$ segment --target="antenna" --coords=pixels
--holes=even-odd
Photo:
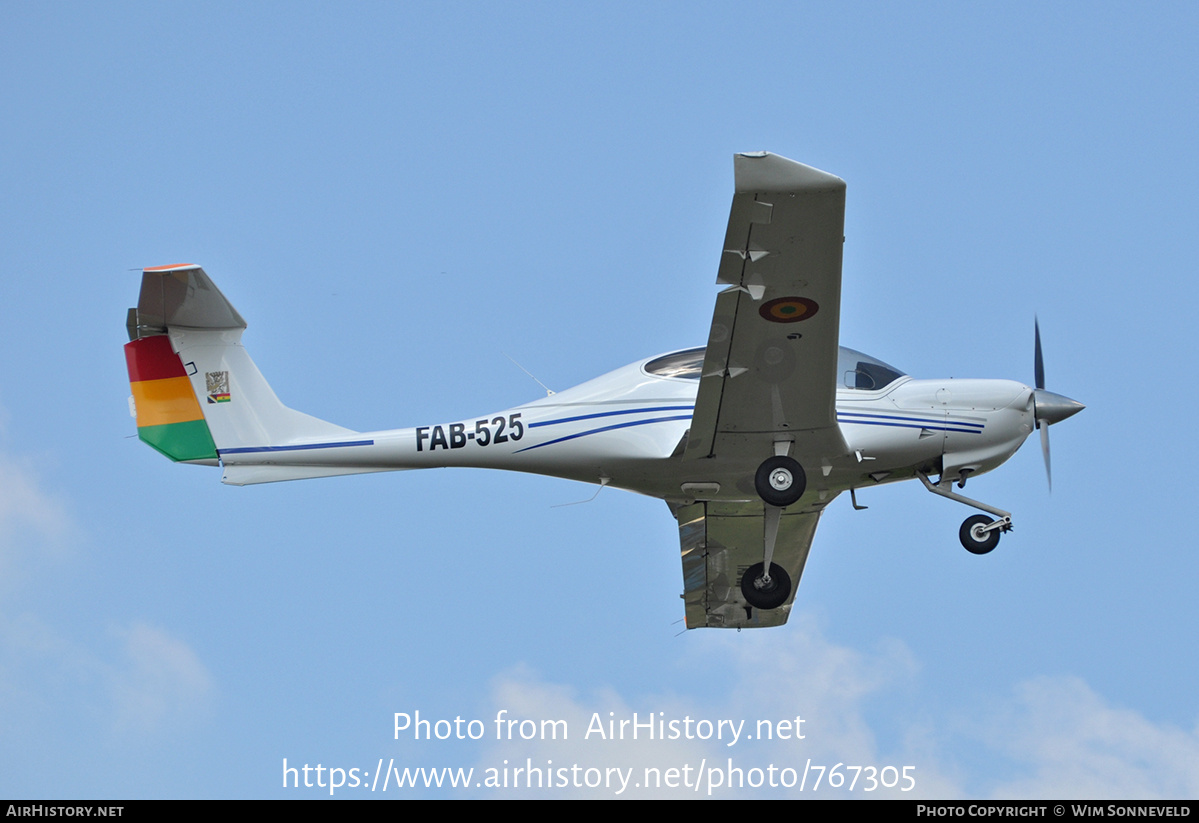
[[[547,392],[547,397],[552,396],[556,393],[549,388],[514,359],[505,352],[501,351],[502,354],[532,379]]]
[[[612,479],[607,476],[599,476],[599,486],[594,495],[588,499],[566,503],[553,505],[551,508],[565,507],[570,506],[583,504],[591,502],[597,498],[599,494],[608,484]]]

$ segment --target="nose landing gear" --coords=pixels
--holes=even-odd
[[[939,484],[933,484],[924,472],[918,472],[917,476],[929,491],[990,513],[996,516],[994,520],[984,515],[973,515],[964,521],[959,531],[959,538],[964,548],[973,554],[982,555],[990,552],[998,545],[1001,533],[1012,530],[1011,513],[982,503],[951,491],[952,481],[946,481],[944,476]]]

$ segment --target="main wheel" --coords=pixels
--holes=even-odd
[[[988,553],[998,545],[1001,533],[997,529],[982,533],[982,528],[993,522],[990,518],[984,515],[974,515],[964,521],[959,531],[960,542],[971,553],[980,555]]]
[[[806,487],[806,475],[801,465],[795,460],[786,456],[777,456],[766,459],[760,466],[755,475],[755,488],[758,494],[767,504],[782,508],[797,502],[803,494]]]
[[[764,568],[764,563],[758,563],[749,567],[744,573],[741,579],[741,591],[746,601],[753,607],[766,610],[778,608],[786,601],[791,592],[791,581],[786,571],[777,562],[771,565],[770,581],[766,583],[762,579]]]

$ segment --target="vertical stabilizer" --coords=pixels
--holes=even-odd
[[[129,311],[128,325],[131,341],[125,348],[140,439],[173,460],[215,465],[226,454],[341,438],[353,431],[283,406],[240,342],[246,322],[199,266],[183,265],[144,269],[138,307]]]

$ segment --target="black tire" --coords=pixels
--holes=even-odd
[[[794,459],[784,456],[777,456],[766,459],[760,466],[755,475],[755,489],[759,495],[767,504],[782,508],[797,502],[802,496],[806,487],[806,475],[801,465]]]
[[[962,544],[968,551],[974,554],[981,555],[989,553],[998,545],[1000,538],[1000,531],[996,529],[985,533],[980,540],[976,537],[974,531],[976,527],[991,524],[992,519],[984,515],[974,515],[964,521],[959,531],[959,537]]]
[[[759,588],[756,584],[763,574],[764,564],[759,562],[749,567],[744,573],[741,580],[741,591],[746,601],[755,608],[766,610],[778,608],[787,600],[791,592],[791,581],[786,571],[777,563],[771,564],[771,580],[768,586]]]

